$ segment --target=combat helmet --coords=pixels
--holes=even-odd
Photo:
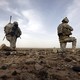
[[[16,21],[14,21],[13,24],[14,26],[18,26],[18,22]]]
[[[61,21],[64,23],[68,23],[69,21],[67,17],[66,17]]]

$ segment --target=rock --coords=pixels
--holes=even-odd
[[[12,55],[16,55],[23,56],[24,54],[19,53],[15,50],[16,51],[10,51],[11,56]]]
[[[4,45],[3,43],[0,47],[0,50],[4,50],[6,47],[5,43]]]
[[[55,48],[53,48],[53,52],[56,53],[59,51]]]
[[[0,69],[6,70],[7,69],[7,65],[3,65],[3,67],[2,65]]]
[[[76,72],[80,72],[80,66],[74,66],[73,65],[72,70]]]
[[[4,44],[3,43],[0,47],[0,50],[11,51],[11,48],[7,46]]]
[[[80,72],[78,72],[78,75],[80,75]]]
[[[40,70],[37,74],[36,76],[40,79],[38,80],[48,80],[48,75],[47,71],[43,70]]]
[[[72,60],[72,59],[68,57],[66,58],[65,59],[66,62],[71,62]]]
[[[72,60],[73,63],[77,63],[77,61],[76,60]]]
[[[16,76],[18,74],[17,71],[13,71],[12,74],[14,76]]]
[[[72,59],[77,61],[77,58],[74,56],[70,56]]]
[[[26,60],[25,64],[35,64],[37,62],[32,58],[30,58]]]
[[[41,56],[40,54],[39,59],[44,59],[45,58],[42,54]]]
[[[72,49],[71,51],[72,53],[76,53],[76,50]]]
[[[35,65],[35,69],[38,70],[44,69],[43,68],[43,66],[37,63]]]
[[[65,64],[65,67],[72,68],[73,66],[69,64]]]
[[[46,61],[44,60],[39,60],[38,63],[41,64],[46,64]]]
[[[68,79],[62,75],[60,74],[54,73],[50,75],[50,80],[70,80]]]
[[[14,63],[15,64],[11,64],[10,68],[12,69],[16,69],[18,65]]]
[[[8,51],[6,51],[5,55],[8,56],[10,55],[10,52]]]
[[[8,77],[6,75],[2,75],[0,78],[2,78],[2,80],[7,80]]]

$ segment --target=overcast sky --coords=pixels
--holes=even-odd
[[[73,27],[74,31],[72,33],[74,34],[71,36],[75,36],[77,39],[77,47],[80,47],[80,0],[0,0],[0,45],[4,43],[9,46],[9,42],[5,39],[3,42],[3,38],[5,34],[4,33],[4,26],[8,23],[10,19],[9,18],[11,14],[12,18],[12,22],[17,21],[18,21],[19,25],[20,28],[22,32],[21,38],[22,39],[18,38],[17,43],[17,47],[35,48],[48,48],[59,47],[59,42],[57,34],[57,28],[59,24],[60,24],[62,19],[67,16],[70,22],[68,23]],[[71,47],[71,44],[69,44],[67,45]]]

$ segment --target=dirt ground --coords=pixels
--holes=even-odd
[[[26,50],[21,49],[17,49],[17,51],[12,51],[14,52],[8,51],[0,51],[0,80],[80,80],[80,49],[76,49],[76,51],[74,52],[71,51],[71,49],[69,49],[62,55],[58,50],[60,49],[24,49]]]

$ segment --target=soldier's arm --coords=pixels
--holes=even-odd
[[[68,26],[71,31],[73,31],[73,29],[69,24]]]
[[[62,25],[60,24],[57,29],[58,35],[59,36],[63,34],[62,29]]]
[[[22,32],[20,28],[18,28],[21,34],[22,34]]]

